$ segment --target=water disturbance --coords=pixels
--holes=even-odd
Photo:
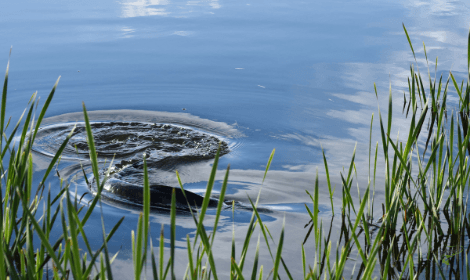
[[[61,79],[43,121],[34,154],[34,185],[38,186],[63,138],[77,122],[79,130],[83,121],[82,102],[86,103],[92,123],[114,123],[169,124],[177,130],[182,127],[214,137],[228,144],[228,153],[221,157],[212,193],[215,198],[223,181],[226,167],[230,163],[229,181],[224,199],[249,204],[260,195],[259,205],[272,209],[272,213],[260,213],[260,217],[277,244],[281,230],[285,229],[282,257],[294,279],[303,279],[305,275],[300,257],[305,248],[307,265],[320,267],[315,230],[302,248],[301,243],[310,232],[304,225],[311,219],[305,205],[314,213],[309,193],[314,195],[315,179],[318,170],[320,222],[326,237],[331,232],[331,265],[344,244],[341,216],[344,198],[343,183],[347,177],[352,155],[356,151],[352,172],[351,195],[355,208],[369,186],[374,203],[366,206],[375,220],[382,217],[389,183],[383,150],[378,106],[387,131],[387,107],[393,110],[393,122],[388,136],[395,141],[406,141],[410,120],[402,117],[404,91],[409,102],[410,66],[422,75],[424,87],[417,84],[414,89],[423,88],[429,96],[428,70],[431,78],[443,76],[444,85],[451,69],[458,84],[468,77],[467,48],[470,17],[470,1],[306,1],[302,0],[244,1],[223,0],[197,1],[174,0],[152,1],[123,0],[119,1],[3,1],[0,11],[1,64],[4,69],[11,57],[8,87],[8,99],[5,115],[15,121],[20,117],[32,93],[37,91],[43,103],[59,75]],[[143,142],[131,147],[122,140],[105,142],[108,150],[100,153],[100,179],[114,158],[112,175],[103,193],[104,203],[91,214],[86,226],[91,249],[95,250],[104,244],[100,233],[104,225],[108,231],[125,215],[124,220],[107,247],[111,255],[119,253],[113,263],[114,279],[134,279],[130,231],[135,230],[142,210],[139,200],[143,153],[148,154],[149,173],[152,189],[179,188],[174,171],[179,172],[184,188],[200,198],[204,193],[214,159],[194,157],[190,150],[165,151]],[[382,270],[388,267],[393,279],[414,265],[417,278],[431,278],[438,274],[437,268],[428,275],[419,270],[426,263],[440,264],[446,274],[466,275],[465,262],[456,269],[440,261],[454,254],[450,234],[442,240],[430,236],[436,250],[419,249],[408,256],[403,233],[397,229],[396,248],[384,243],[372,277],[383,278]],[[57,167],[45,184],[54,196],[70,181],[69,192],[80,198],[84,208],[93,198],[93,179],[86,149],[83,132],[70,139],[79,148],[69,145]],[[238,253],[242,250],[252,213],[236,207],[222,211],[213,253],[220,279],[231,278],[232,237]],[[175,249],[175,265],[183,268],[188,264],[186,242],[198,233],[191,216],[180,212],[176,219],[176,248],[170,242],[170,214],[156,211],[150,219],[154,246],[160,242],[160,229],[165,226],[164,250]],[[348,257],[344,277],[358,279],[363,271],[356,247]],[[258,260],[267,273],[273,266],[271,254],[261,245]],[[449,111],[457,106],[460,99],[450,79],[447,104]],[[245,265],[253,263],[256,240],[251,239]],[[358,235],[362,248],[368,251],[369,247],[361,222]],[[274,148],[276,152],[267,176],[263,182],[267,159]],[[437,210],[444,233],[451,229],[449,222]],[[62,236],[61,227],[53,227],[50,241]],[[188,152],[195,161],[170,158]],[[406,26],[415,53],[411,52],[402,24]],[[175,278],[182,279],[186,270],[177,269]],[[382,263],[388,254],[394,258],[390,265]],[[329,177],[327,181],[323,152],[328,162]],[[215,214],[215,209],[208,209],[209,217]],[[374,163],[375,150],[378,154],[376,169]],[[423,41],[426,45],[428,64],[424,52]],[[389,92],[394,105],[389,107]],[[410,215],[410,211],[402,211],[398,214]],[[281,279],[290,278],[282,271]],[[151,275],[149,261],[146,274]],[[462,244],[468,245],[468,234]],[[466,250],[460,259],[466,260]],[[435,257],[425,257],[428,251]],[[431,126],[426,120],[423,128]],[[90,184],[86,183],[83,168]]]
[[[91,123],[95,146],[99,160],[104,163],[101,172],[101,176],[108,175],[108,179],[104,186],[103,195],[105,199],[130,204],[141,205],[143,196],[143,160],[145,156],[150,177],[151,204],[155,208],[170,208],[172,191],[175,190],[178,209],[188,209],[186,200],[181,190],[176,186],[169,186],[158,180],[158,176],[152,176],[161,171],[173,171],[179,166],[190,163],[210,160],[214,158],[220,146],[220,157],[230,152],[229,144],[219,136],[193,128],[173,124],[140,122],[109,121]],[[67,160],[88,161],[88,147],[85,124],[81,123],[62,123],[46,126],[39,130],[34,150],[44,155],[53,156],[73,129],[72,135],[63,152],[63,157]],[[198,207],[202,205],[203,197],[190,191],[186,191],[186,196],[191,206]],[[93,177],[88,183],[91,192],[96,193],[96,183]],[[217,200],[210,201],[210,206],[217,206]]]

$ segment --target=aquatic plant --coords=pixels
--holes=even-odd
[[[380,143],[369,142],[370,174],[367,187],[355,200],[351,190],[355,175],[355,149],[348,168],[341,175],[341,213],[334,214],[333,196],[336,190],[331,188],[330,175],[325,153],[323,157],[328,187],[331,199],[332,218],[328,229],[319,217],[319,181],[317,172],[313,193],[307,192],[312,201],[312,208],[305,206],[312,222],[303,244],[312,236],[316,251],[307,253],[302,244],[302,272],[294,272],[303,275],[304,279],[343,279],[346,267],[355,278],[368,279],[375,277],[393,279],[414,278],[448,278],[465,276],[470,280],[470,268],[466,257],[470,248],[466,241],[470,233],[467,209],[470,169],[468,163],[470,148],[469,117],[470,111],[470,33],[468,56],[468,80],[459,84],[452,72],[447,79],[431,77],[426,49],[423,43],[428,72],[427,89],[419,70],[415,53],[405,26],[403,27],[416,63],[410,67],[408,95],[404,94],[403,112],[410,121],[406,140],[392,139],[392,96],[390,87],[387,115],[384,122],[380,108],[378,114]],[[83,206],[77,196],[72,196],[67,182],[61,181],[60,191],[55,196],[47,189],[46,180],[60,160],[60,156],[74,132],[73,128],[52,159],[38,186],[33,183],[32,147],[42,120],[56,90],[58,79],[36,119],[38,100],[36,93],[30,99],[28,107],[15,125],[5,117],[9,66],[7,66],[2,95],[0,114],[2,191],[0,199],[1,229],[0,252],[0,279],[90,279],[113,279],[112,261],[117,257],[110,255],[107,244],[122,223],[123,218],[107,233],[102,221],[103,246],[91,249],[84,227],[93,211],[97,209],[108,173],[100,173],[92,129],[85,105],[83,105],[87,143],[96,192],[89,205]],[[263,279],[267,278],[280,279],[279,274],[290,279],[294,277],[283,259],[284,229],[276,240],[261,219],[257,206],[258,201],[250,201],[253,211],[240,255],[236,255],[236,244],[232,238],[230,279]],[[157,253],[150,237],[150,187],[146,160],[143,156],[143,208],[135,230],[130,233],[135,280],[143,278],[146,266],[151,266],[151,274],[146,278],[175,279],[176,199],[173,191],[170,214],[170,258],[166,263],[162,229]],[[220,279],[220,273],[215,265],[213,246],[229,177],[230,165],[226,169],[211,233],[203,225],[215,180],[220,152],[220,147],[216,154],[201,207],[196,211],[188,207],[196,226],[196,235],[191,238],[187,236],[187,251],[188,263],[183,279]],[[376,204],[374,197],[379,152],[383,154],[385,178],[383,189],[385,196],[379,216],[374,208]],[[261,233],[258,239],[251,271],[244,270],[253,235],[258,228]],[[446,106],[450,83],[459,96],[459,107],[449,113]],[[264,243],[272,260],[272,267],[258,266],[261,239]],[[331,240],[332,222],[339,216],[341,220],[340,240]],[[51,241],[51,231],[57,222],[62,229],[62,236]],[[263,182],[274,156],[274,149],[266,166]],[[309,266],[306,255],[311,253],[315,256],[314,263]],[[184,193],[183,185],[177,173],[180,189]],[[373,133],[373,114],[370,129],[371,140]],[[85,248],[79,248],[79,240],[83,241]]]

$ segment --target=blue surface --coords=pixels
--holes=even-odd
[[[236,199],[246,200],[245,190],[258,192],[267,159],[272,149],[277,148],[271,171],[272,181],[267,183],[265,204],[289,207],[307,222],[308,218],[300,205],[309,201],[304,189],[313,189],[315,167],[323,170],[320,143],[324,147],[334,175],[332,179],[340,188],[339,173],[341,166],[348,166],[355,142],[359,145],[356,165],[361,176],[367,173],[367,163],[370,117],[378,109],[373,87],[375,81],[382,96],[388,96],[389,80],[392,85],[398,113],[412,58],[402,27],[402,21],[406,25],[418,54],[421,70],[425,73],[421,41],[425,42],[431,62],[439,55],[439,69],[445,73],[451,69],[458,75],[465,73],[467,38],[470,19],[470,5],[463,1],[303,1],[297,0],[251,1],[225,0],[195,1],[148,0],[144,1],[3,1],[0,5],[0,65],[6,66],[10,45],[12,50],[7,114],[18,118],[32,93],[37,90],[44,100],[59,75],[61,79],[47,117],[81,111],[82,100],[90,111],[123,109],[186,113],[205,119],[233,125],[245,136],[232,154],[221,159],[222,169],[230,162],[235,172],[228,192]],[[129,240],[128,230],[135,228],[137,213],[131,212],[123,226],[126,230],[116,239]],[[104,213],[113,217],[126,214],[130,211],[105,206]],[[326,189],[322,194],[325,214],[330,207]],[[282,211],[275,211],[265,219],[282,220]],[[277,190],[282,190],[293,197],[282,203]],[[242,214],[236,223],[245,224],[251,215]],[[192,230],[179,230],[180,241]],[[279,185],[286,176],[299,179],[285,179],[292,184]],[[204,186],[204,181],[193,179],[197,187]],[[101,219],[97,216],[91,223],[98,226]],[[231,222],[223,225],[230,232]],[[155,237],[160,228],[156,222]],[[108,219],[112,225],[116,219]]]

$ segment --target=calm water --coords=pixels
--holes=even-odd
[[[286,244],[284,252],[290,270],[300,274],[300,245],[307,231],[303,226],[309,219],[303,204],[311,203],[304,190],[313,190],[316,167],[320,173],[323,219],[329,223],[330,216],[327,187],[324,182],[321,146],[325,149],[334,183],[340,188],[339,170],[348,164],[354,147],[358,142],[357,164],[359,188],[364,190],[367,180],[369,127],[371,114],[377,111],[377,101],[373,92],[374,81],[382,96],[378,102],[384,109],[390,81],[392,85],[398,120],[394,127],[395,133],[407,126],[399,118],[403,92],[406,88],[410,64],[413,58],[401,25],[406,24],[424,73],[422,46],[424,40],[431,62],[439,56],[439,69],[445,73],[451,70],[459,76],[466,72],[466,51],[470,12],[470,5],[464,1],[280,1],[242,1],[220,0],[192,1],[168,0],[124,1],[50,1],[46,3],[5,1],[0,4],[0,65],[6,66],[11,44],[12,50],[7,114],[18,118],[34,90],[45,99],[57,77],[61,76],[59,86],[47,115],[49,123],[78,120],[83,101],[97,120],[129,120],[173,122],[200,128],[215,127],[215,133],[230,129],[238,134],[231,139],[232,152],[221,159],[219,180],[229,162],[232,168],[227,198],[246,203],[259,192],[266,162],[272,149],[277,149],[271,169],[262,188],[260,204],[271,210],[264,213],[263,219],[277,239],[284,217],[286,222]],[[116,204],[102,206],[108,229],[124,215],[126,219],[111,243],[113,253],[121,250],[115,264],[115,276],[127,278],[132,276],[130,230],[135,229],[139,210]],[[233,220],[231,210],[224,214],[218,236],[219,272],[228,269],[233,224],[240,247],[252,212],[239,209]],[[180,168],[186,188],[203,193],[212,162],[203,161]],[[184,250],[186,234],[194,235],[193,221],[187,216],[177,216],[177,247]],[[80,195],[87,191],[73,163],[63,162],[62,171]],[[155,213],[151,220],[154,245],[161,225],[169,223],[169,213]],[[37,156],[35,160],[38,179],[49,158]],[[100,229],[100,216],[98,211],[87,227]],[[262,263],[271,268],[268,250],[261,250]],[[169,182],[174,181],[173,171],[158,175]],[[52,192],[58,189],[58,178],[51,178]],[[181,251],[180,266],[186,267],[185,252]],[[93,245],[101,244],[101,237],[97,236]],[[313,252],[309,261],[313,265]],[[378,199],[382,196],[379,186]]]

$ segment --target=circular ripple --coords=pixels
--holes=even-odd
[[[136,122],[96,122],[91,124],[97,154],[99,158],[116,159],[121,160],[125,163],[125,159],[132,160],[141,160],[144,153],[154,161],[167,160],[173,160],[194,161],[213,158],[220,143],[220,151],[221,155],[229,152],[228,144],[215,136],[197,130],[169,124],[164,124]],[[34,147],[34,151],[53,157],[69,133],[73,130],[72,136],[62,154],[66,159],[81,159],[88,158],[88,144],[86,138],[86,130],[83,123],[75,124],[58,124],[45,127],[40,129]]]
[[[220,145],[220,156],[229,153],[234,144],[229,145],[226,139],[240,137],[239,133],[229,125],[196,118],[196,123],[185,115],[167,113],[174,118],[162,117],[156,113],[162,120],[166,120],[171,123],[147,122],[139,120],[143,118],[152,120],[152,115],[146,112],[128,112],[118,114],[114,112],[107,115],[102,112],[93,114],[98,114],[107,121],[92,122],[91,125],[97,154],[100,161],[115,159],[114,164],[109,168],[102,168],[102,176],[106,171],[110,177],[102,194],[104,198],[128,204],[141,204],[141,188],[143,180],[143,157],[145,156],[149,173],[153,206],[160,208],[165,208],[174,186],[167,184],[165,177],[171,170],[174,175],[174,169],[183,164],[201,162],[214,158]],[[53,123],[41,128],[38,132],[33,148],[36,152],[48,156],[54,156],[68,135],[72,132],[72,136],[62,153],[62,159],[71,160],[88,160],[89,156],[85,125],[83,122],[67,122],[77,117],[77,112],[57,117],[50,118],[46,123]],[[188,192],[196,206],[202,201],[200,195]],[[123,121],[126,115],[133,115],[138,121]],[[96,192],[92,182],[89,186],[91,191]],[[185,201],[178,201],[181,206],[187,205]],[[189,127],[185,124],[193,124],[197,124],[193,127]],[[65,121],[57,124],[58,120]],[[221,136],[215,133],[220,132]]]

